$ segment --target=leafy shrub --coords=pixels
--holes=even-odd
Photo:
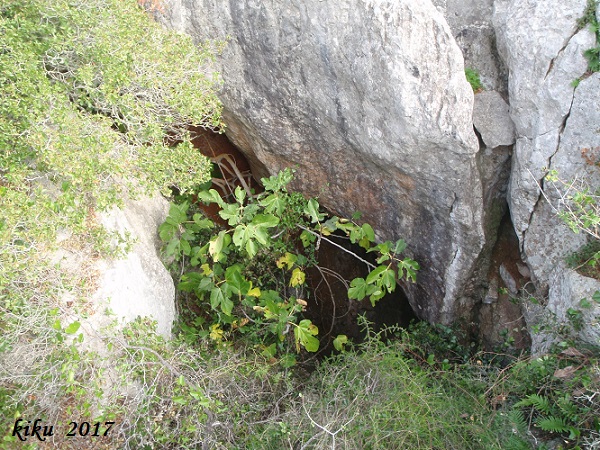
[[[196,194],[198,200],[219,205],[219,216],[229,225],[219,228],[210,220],[197,213],[190,213],[190,203],[173,204],[168,217],[159,230],[161,238],[166,244],[165,249],[166,257],[189,262],[178,284],[178,289],[195,295],[208,315],[206,329],[213,340],[220,342],[232,335],[250,335],[262,346],[266,355],[272,356],[289,348],[288,333],[293,332],[293,345],[299,352],[301,348],[314,353],[319,349],[318,328],[308,319],[302,319],[301,314],[307,304],[306,269],[315,265],[314,250],[321,240],[332,242],[328,237],[335,231],[342,231],[351,242],[375,253],[377,266],[355,254],[356,259],[373,269],[367,277],[352,279],[348,293],[349,298],[361,300],[367,296],[374,304],[386,294],[395,290],[398,280],[415,280],[418,263],[408,258],[399,258],[407,245],[402,241],[374,244],[375,234],[370,225],[336,217],[328,217],[321,212],[316,199],[304,200],[300,194],[289,193],[286,187],[292,178],[292,172],[286,169],[275,176],[261,180],[266,191],[256,195],[237,186],[229,203],[214,189],[202,190]],[[266,279],[262,277],[256,278],[253,266],[258,257],[264,272],[272,275]],[[333,344],[341,349],[346,336],[339,336]]]
[[[95,284],[93,265],[100,254],[107,256],[108,235],[97,221],[96,213],[135,195],[169,189],[172,184],[186,190],[209,177],[209,161],[191,147],[182,131],[189,123],[213,128],[220,124],[220,104],[214,92],[216,81],[209,68],[212,51],[194,46],[191,39],[166,30],[151,20],[132,0],[91,0],[87,1],[11,0],[0,3],[0,188],[0,393],[0,409],[9,418],[32,414],[62,423],[68,414],[90,417],[102,386],[103,371],[91,353],[82,351],[79,340],[83,335],[68,324],[77,323],[68,316],[88,313],[88,301]],[[61,238],[60,248],[81,257],[83,267],[77,274],[54,263],[57,235]],[[167,138],[183,138],[180,146],[169,147]],[[70,302],[62,301],[67,294]]]

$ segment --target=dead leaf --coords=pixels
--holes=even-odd
[[[568,379],[572,378],[577,369],[572,366],[568,366],[563,369],[557,369],[554,374],[554,377],[561,379]]]
[[[567,356],[583,358],[585,356],[580,351],[573,347],[570,347],[565,350],[561,352],[561,354]]]

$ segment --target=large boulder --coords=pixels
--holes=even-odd
[[[163,223],[168,213],[169,203],[160,194],[153,197],[145,197],[135,200],[126,200],[123,208],[114,207],[109,211],[100,214],[100,221],[107,231],[115,236],[112,246],[119,246],[123,242],[133,243],[124,256],[109,260],[102,259],[95,265],[99,275],[98,288],[93,297],[99,316],[90,320],[99,328],[104,322],[101,317],[105,308],[109,309],[121,323],[131,322],[139,317],[148,317],[157,322],[157,332],[167,338],[171,337],[171,330],[175,316],[175,289],[173,279],[161,260],[159,253],[161,243],[158,237],[158,226]]]
[[[549,294],[549,305],[558,312],[564,310],[558,305],[573,305],[581,299],[565,295],[580,295],[579,290],[571,288],[574,275],[565,275],[564,257],[578,249],[588,240],[584,233],[574,234],[556,214],[566,191],[560,184],[551,184],[543,178],[548,170],[556,169],[563,180],[585,180],[593,188],[600,186],[599,170],[585,158],[586,150],[600,146],[600,110],[600,74],[586,75],[587,62],[583,55],[584,51],[595,46],[595,35],[588,29],[579,29],[577,23],[586,8],[587,0],[574,0],[567,2],[559,0],[496,0],[494,18],[500,52],[509,69],[510,114],[515,124],[517,140],[513,156],[509,198],[509,204],[514,226],[520,242],[520,249],[538,289],[538,295]]]
[[[380,239],[406,238],[413,256],[422,265],[417,284],[408,287],[407,294],[418,315],[429,320],[448,322],[469,313],[473,301],[466,291],[485,243],[481,176],[476,159],[479,147],[472,125],[473,93],[465,79],[463,56],[445,19],[429,0],[352,0],[341,2],[314,0],[274,0],[266,3],[253,0],[171,0],[164,16],[169,25],[194,36],[198,40],[229,38],[219,63],[224,84],[220,96],[223,103],[228,136],[247,154],[257,173],[265,175],[289,166],[297,169],[295,188],[316,197],[334,213],[348,216],[357,210],[363,212],[363,219],[373,224]]]

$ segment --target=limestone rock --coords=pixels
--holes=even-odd
[[[515,128],[509,113],[509,106],[498,92],[494,91],[484,91],[475,96],[473,116],[473,122],[475,127],[480,134],[483,141],[487,147],[492,148],[500,146],[508,146],[515,143]]]
[[[499,37],[499,47],[510,70],[509,87],[511,116],[516,127],[517,141],[513,159],[509,197],[511,216],[525,256],[535,279],[547,282],[550,270],[556,263],[556,258],[564,255],[564,249],[548,241],[558,241],[556,233],[564,234],[564,226],[551,212],[551,208],[541,200],[539,188],[543,178],[543,168],[557,168],[564,171],[554,163],[562,152],[576,154],[578,150],[560,145],[574,97],[573,81],[585,72],[588,63],[581,53],[593,43],[594,36],[587,29],[576,33],[576,22],[583,12],[586,0],[577,0],[572,2],[528,0],[524,2],[498,2],[494,17]],[[533,232],[527,233],[535,220],[541,221],[541,228]],[[591,100],[598,95],[591,92]],[[550,210],[538,215],[539,210]],[[564,174],[569,177],[573,172],[569,171]]]
[[[194,36],[198,40],[231,37],[219,63],[224,84],[220,96],[225,108],[224,113],[228,136],[244,151],[262,176],[290,166],[297,169],[295,187],[307,194],[319,196],[319,201],[335,213],[348,216],[357,210],[364,213],[363,219],[372,223],[381,239],[405,238],[413,256],[422,266],[417,285],[408,287],[409,298],[418,315],[429,320],[449,321],[470,311],[468,305],[458,304],[455,299],[462,297],[484,243],[481,178],[476,162],[478,143],[472,127],[473,92],[465,79],[462,55],[444,18],[429,1],[387,0],[353,0],[342,2],[311,0],[274,0],[270,2],[203,0],[171,0],[165,19],[169,25]]]
[[[596,346],[600,345],[600,305],[591,298],[596,291],[600,290],[600,281],[589,278],[578,274],[572,270],[566,270],[563,266],[560,269],[553,272],[553,279],[550,287],[548,308],[555,316],[557,323],[564,323],[573,327],[572,320],[569,316],[569,310],[581,311],[581,316],[580,323],[581,329],[577,333],[577,338],[585,343]],[[581,299],[587,299],[591,306],[587,307],[581,307]]]
[[[588,64],[582,53],[595,45],[595,36],[587,29],[577,30],[577,20],[583,15],[587,0],[575,0],[568,2],[557,0],[498,0],[495,4],[494,21],[498,37],[498,47],[510,71],[509,83],[510,113],[516,128],[517,140],[513,156],[509,200],[511,214],[524,259],[528,265],[539,292],[550,292],[550,302],[557,311],[572,303],[573,299],[568,292],[574,292],[574,275],[560,275],[564,270],[561,263],[568,254],[578,249],[587,239],[584,234],[574,234],[556,214],[556,208],[560,209],[565,190],[560,184],[554,184],[544,179],[546,169],[556,169],[563,180],[585,180],[592,189],[600,187],[599,170],[582,156],[586,149],[600,147],[600,134],[597,127],[600,122],[600,74],[594,74],[582,80],[576,88],[574,81],[585,74]],[[534,353],[543,345],[543,339],[534,338]]]
[[[466,66],[478,72],[485,90],[494,90],[503,94],[507,94],[507,86],[508,72],[503,60],[499,57],[496,47],[496,37],[492,19],[493,17],[494,0],[432,0],[435,5],[445,17],[464,56]]]
[[[506,287],[512,296],[518,295],[518,290],[516,281],[504,264],[500,264],[499,271],[500,276]]]
[[[582,186],[579,181],[586,180],[587,185],[593,189],[600,187],[600,171],[597,166],[590,165],[583,156],[586,149],[600,148],[600,134],[597,129],[600,122],[600,112],[597,106],[600,101],[600,74],[597,73],[581,82],[575,91],[569,116],[566,120],[564,129],[558,139],[556,152],[551,159],[549,167],[558,170],[560,177],[568,182],[574,180],[576,186]],[[551,274],[557,263],[573,252],[577,250],[588,241],[585,233],[574,234],[557,215],[554,208],[562,209],[561,202],[567,188],[559,183],[545,182],[544,187],[546,198],[541,198],[534,210],[524,237],[523,249],[537,279],[542,283],[548,283]]]
[[[173,280],[160,259],[158,253],[160,246],[157,229],[168,213],[168,202],[159,195],[152,198],[144,198],[137,200],[127,200],[124,209],[114,208],[101,215],[101,222],[107,230],[116,232],[123,238],[128,235],[136,241],[127,257],[110,261],[100,261],[97,267],[101,276],[98,289],[94,297],[95,304],[108,306],[115,315],[126,322],[134,320],[138,317],[149,317],[158,322],[157,331],[165,337],[170,337],[172,324],[175,317],[175,290]]]

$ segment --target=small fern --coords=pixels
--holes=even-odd
[[[556,404],[560,411],[562,416],[570,422],[574,424],[579,420],[578,412],[581,412],[578,407],[578,406],[573,403],[569,394],[565,394],[564,396],[557,399]]]
[[[502,448],[506,450],[531,450],[531,446],[528,442],[521,438],[517,436],[510,436],[506,441],[502,443],[503,447]]]
[[[518,409],[514,409],[508,412],[508,418],[512,426],[516,430],[517,434],[522,435],[526,434],[528,428],[528,424],[522,411]]]
[[[563,418],[552,416],[541,418],[536,421],[536,425],[540,427],[544,431],[556,433],[563,433],[570,432],[571,427],[567,424]]]
[[[538,410],[538,411],[547,415],[551,413],[551,406],[549,401],[546,397],[539,395],[535,394],[531,394],[526,397],[515,404],[514,407],[518,408],[531,406]]]

